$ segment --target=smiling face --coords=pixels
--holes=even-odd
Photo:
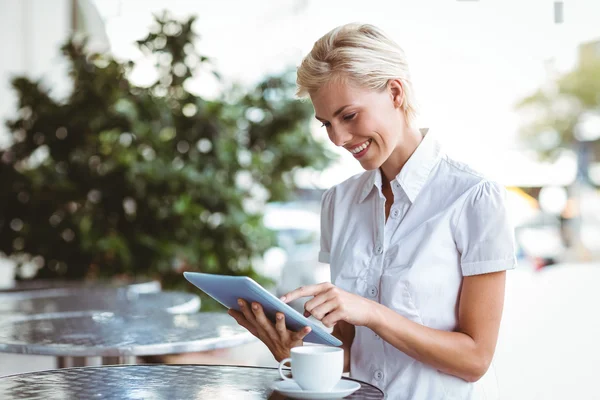
[[[408,130],[402,106],[403,93],[401,83],[396,80],[390,81],[384,90],[378,91],[361,87],[339,80],[333,80],[310,95],[316,117],[326,127],[329,138],[335,145],[344,147],[359,161],[365,170],[370,170],[378,168],[385,164],[393,153],[401,149],[404,133]]]

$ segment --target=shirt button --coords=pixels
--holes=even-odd
[[[373,376],[375,380],[379,381],[383,379],[384,375],[382,371],[380,370],[376,370]]]
[[[398,209],[393,209],[391,214],[393,218],[397,218],[399,216],[400,212]]]
[[[383,246],[381,245],[377,245],[377,247],[375,249],[376,254],[378,254],[378,255],[383,253]]]
[[[400,182],[399,184],[396,180],[394,183],[394,187],[399,188],[400,186]]]
[[[377,287],[373,286],[370,286],[368,290],[368,293],[370,297],[376,297],[378,293],[378,291]]]

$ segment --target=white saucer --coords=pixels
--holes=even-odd
[[[272,386],[273,389],[288,397],[296,399],[339,399],[347,396],[353,393],[361,387],[360,383],[354,381],[341,379],[332,390],[326,392],[316,391],[309,391],[301,389],[298,384],[292,381],[277,381]]]

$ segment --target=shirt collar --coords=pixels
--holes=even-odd
[[[411,202],[414,203],[414,201],[426,182],[431,171],[436,164],[442,153],[441,145],[432,135],[428,133],[429,129],[427,128],[421,130],[424,136],[421,142],[415,151],[407,161],[399,173],[392,182],[395,181],[399,183]],[[381,192],[382,184],[382,177],[379,169],[370,170],[359,198],[359,202],[363,202],[373,189],[373,187],[377,187]]]

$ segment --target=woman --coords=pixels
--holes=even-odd
[[[415,127],[416,106],[405,56],[401,48],[378,29],[369,25],[350,24],[336,28],[317,41],[298,69],[298,94],[310,97],[318,120],[323,124],[332,142],[349,150],[366,171],[328,190],[323,196],[320,261],[331,264],[331,282],[299,288],[282,297],[286,303],[305,296],[315,296],[305,304],[306,312],[333,328],[333,334],[343,342],[346,356],[345,369],[352,377],[379,386],[392,399],[478,399],[482,397],[481,387],[476,383],[488,370],[495,350],[503,307],[506,271],[515,267],[513,232],[507,218],[504,189],[444,154],[433,136]],[[289,348],[300,345],[309,328],[296,332],[288,331],[281,314],[274,325],[268,321],[259,304],[248,305],[243,302],[243,312],[230,311],[236,320],[264,342],[278,361],[289,356]]]

